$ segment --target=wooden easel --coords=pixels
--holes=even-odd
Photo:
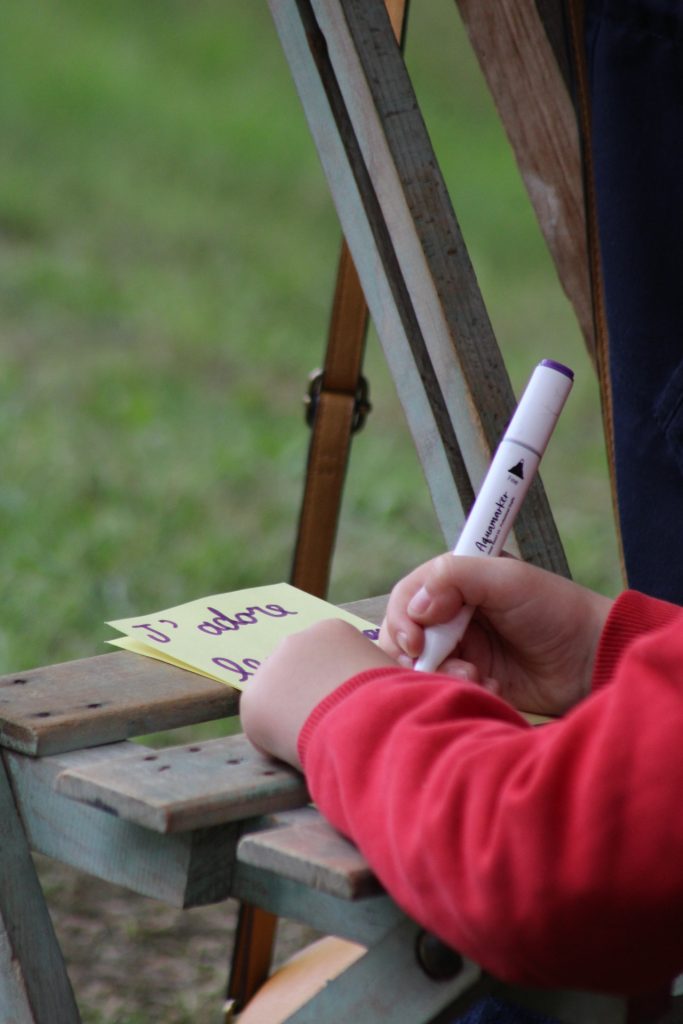
[[[453,544],[514,404],[511,386],[397,41],[396,13],[388,0],[288,0],[268,1],[327,180],[344,236],[411,430],[447,547]],[[592,358],[597,362],[577,113],[570,97],[572,82],[563,4],[557,0],[502,0],[494,5],[455,0],[499,111],[562,286],[572,304]],[[541,482],[537,481],[517,523],[514,537],[518,553],[527,560],[568,576],[569,570]],[[656,1019],[633,1005],[628,1020]],[[317,573],[325,586],[328,564]],[[337,519],[327,525],[333,538]],[[342,460],[348,456],[348,434]]]
[[[332,194],[346,241],[350,250],[425,473],[446,545],[454,540],[494,448],[514,406],[514,397],[460,231],[398,46],[382,0],[271,0],[270,6]],[[540,483],[525,506],[516,531],[517,548],[525,558],[566,574],[568,566]]]
[[[376,1019],[427,1023],[477,982],[479,968],[467,963],[452,979],[435,981],[415,961],[416,929],[379,889],[362,857],[318,819],[297,773],[265,763],[239,736],[158,751],[127,743],[125,737],[237,714],[238,696],[230,687],[121,651],[0,678],[4,709],[0,718],[0,802],[5,830],[0,887],[0,1018],[36,1024],[78,1024],[81,1019],[31,856],[31,849],[178,907],[232,897],[278,914],[302,917],[319,930],[357,941],[370,949],[366,958],[290,1019],[295,1024],[363,1018],[378,989],[389,996],[391,1016],[373,1009]],[[371,312],[401,393],[447,540],[451,540],[512,404],[511,390],[381,0],[272,0],[273,10],[300,86]],[[574,1024],[628,1024],[657,1020],[655,1011],[626,1007],[625,1000],[578,993],[531,993],[543,1000],[538,1007]],[[542,489],[538,486],[517,533],[523,555],[563,572],[566,566]],[[558,184],[557,204],[545,230],[568,261],[565,283],[581,309],[581,275],[571,275],[573,235],[564,233],[571,205]],[[495,12],[517,30],[532,13],[532,0],[502,0]],[[471,33],[488,53],[496,28],[472,3]],[[371,618],[369,607],[355,607],[356,613]],[[544,155],[550,168],[556,151]]]
[[[293,568],[293,583],[324,597],[327,587],[361,365],[364,322],[369,307],[407,417],[447,546],[453,543],[515,402],[511,386],[402,56],[401,46],[407,5],[400,0],[268,0],[335,203],[344,235],[324,373],[319,381],[321,405],[314,428]],[[566,91],[558,31],[553,52],[532,0],[518,5],[504,3],[493,16],[466,2],[459,4],[478,52],[495,51],[495,65],[507,67],[511,35],[544,54],[539,67],[520,68],[518,57],[505,78],[488,77],[504,104],[511,83],[518,94],[507,112],[512,143],[536,154],[526,165],[529,181],[547,180],[548,168],[562,180],[563,216],[549,216],[537,185],[531,193],[552,252],[572,294],[584,329],[590,331],[590,307],[585,269],[578,147]],[[247,1002],[268,976],[277,920],[256,907],[241,906],[227,994],[238,1008]],[[563,574],[570,572],[540,480],[536,482],[516,527],[517,550],[524,558]],[[516,102],[525,110],[554,73],[559,110],[543,108],[550,122],[520,118]],[[539,144],[548,125],[560,126],[560,148]]]

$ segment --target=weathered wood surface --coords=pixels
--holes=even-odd
[[[270,4],[352,254],[427,477],[446,542],[452,544],[514,406],[514,398],[455,216],[382,0],[270,0]],[[541,484],[537,480],[519,518],[515,535],[523,557],[566,574],[567,566]]]
[[[472,494],[456,440],[451,437],[449,445],[440,444],[440,436],[447,427],[448,418],[405,284],[396,267],[396,262],[358,146],[322,39],[307,4],[299,6],[292,0],[269,0],[271,11],[297,87],[355,265],[411,430],[445,536],[462,517],[463,503],[470,503]]]
[[[380,893],[381,887],[365,859],[355,846],[338,834],[313,807],[280,813],[272,817],[273,827],[251,832],[243,836],[238,843],[237,857],[240,862],[270,871],[282,878],[300,882],[310,888],[347,900],[353,900]]]
[[[594,351],[593,324],[582,175],[577,120],[563,71],[541,19],[535,0],[500,0],[495,4],[482,3],[477,0],[455,0],[517,160],[522,177],[563,287],[573,307],[590,353]]]
[[[98,745],[205,721],[237,715],[240,694],[233,688],[195,673],[127,652],[115,652],[0,677],[0,746],[37,756],[41,756]],[[380,623],[387,598],[377,597],[347,604],[345,608],[373,622]]]
[[[239,695],[235,690],[205,677],[128,652],[116,652],[0,677],[0,745],[38,756],[81,747],[109,743],[130,737],[236,714]]]
[[[481,979],[481,970],[470,961],[463,960],[461,971],[450,979],[432,980],[422,969],[414,953],[421,929],[416,925],[406,920],[399,924],[363,956],[330,982],[302,1008],[288,1017],[285,1024],[319,1024],[323,1021],[380,1021],[385,1024],[428,1024],[438,1013],[453,1005],[453,1014],[459,1016],[456,999],[468,993]]]
[[[2,760],[0,755],[0,930],[0,1020],[5,1024],[78,1024],[80,1019],[61,953],[17,811]]]
[[[93,762],[93,758],[101,757],[114,774],[118,757],[124,760],[133,744],[123,744],[41,758],[34,758],[8,751],[4,755],[23,829],[31,849],[103,879],[178,907],[201,905],[226,898],[230,892],[238,828],[229,824],[164,836],[99,809],[79,803],[56,792],[56,780],[61,773]],[[0,866],[6,870],[5,859],[0,857]]]
[[[307,790],[301,774],[258,753],[243,734],[157,750],[135,744],[127,744],[128,753],[113,760],[84,758],[79,767],[60,772],[55,781],[57,792],[157,832],[178,832],[251,818],[277,810],[299,807],[308,802]]]
[[[404,916],[388,895],[378,895],[353,901],[346,900],[290,879],[279,876],[266,869],[237,860],[233,875],[231,893],[236,899],[258,906],[280,917],[303,922],[322,933],[348,939],[367,945],[375,943]]]
[[[358,616],[367,620],[379,626],[383,620],[388,600],[388,595],[381,595],[357,600],[350,603],[343,604],[342,607]]]

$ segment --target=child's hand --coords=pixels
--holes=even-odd
[[[559,576],[510,558],[468,558],[447,553],[423,565],[399,582],[392,592],[380,636],[380,647],[403,664],[409,664],[423,651],[424,627],[450,620],[465,603],[478,609],[458,649],[441,665],[440,672],[467,677],[489,688],[521,710],[546,714],[561,714],[584,697],[589,691],[595,653],[612,601]]]
[[[330,619],[316,624],[285,639],[259,668],[241,697],[240,714],[244,731],[256,747],[301,769],[297,748],[298,735],[313,708],[342,683],[360,671],[383,666],[391,666],[396,663],[374,643],[346,621]]]

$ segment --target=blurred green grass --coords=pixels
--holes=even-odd
[[[59,5],[33,5],[7,0],[0,37],[0,124],[4,155],[0,186],[0,514],[2,602],[0,672],[101,652],[106,620],[158,609],[208,594],[287,578],[307,445],[300,401],[308,372],[321,360],[339,239],[335,213],[264,2],[63,0]],[[560,290],[504,138],[450,0],[413,6],[407,60],[517,393],[537,359],[549,355],[575,366],[578,384],[547,457],[543,473],[576,579],[610,593],[619,582],[595,381],[570,310]],[[403,572],[442,547],[424,482],[378,345],[372,336],[367,360],[374,410],[367,427],[354,443],[330,598],[336,602],[386,591]]]

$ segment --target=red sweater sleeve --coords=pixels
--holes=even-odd
[[[628,993],[654,987],[683,970],[683,611],[679,608],[629,592],[617,601],[605,629],[595,669],[595,692],[560,721],[534,729],[508,705],[474,685],[446,677],[390,668],[370,671],[348,680],[313,711],[300,734],[299,746],[312,797],[328,820],[358,845],[389,892],[411,917],[503,980],[532,985],[567,986]]]

